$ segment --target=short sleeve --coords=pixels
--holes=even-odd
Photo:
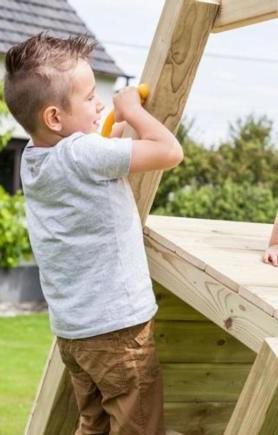
[[[90,178],[98,178],[103,180],[107,180],[124,177],[128,175],[131,161],[132,143],[132,138],[105,138],[95,133],[90,134],[84,134],[76,135],[72,138],[71,147],[72,158],[73,158],[76,164],[83,173],[85,172]]]

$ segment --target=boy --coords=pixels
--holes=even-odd
[[[266,250],[263,259],[265,263],[267,263],[271,264],[276,267],[278,266],[278,213],[274,222],[273,228],[271,236],[269,243],[269,247]]]
[[[129,123],[137,132],[139,139],[103,138],[96,133],[103,105],[95,91],[95,78],[88,61],[93,46],[82,36],[64,40],[40,34],[10,49],[6,57],[5,98],[10,111],[31,137],[22,155],[21,172],[30,240],[35,258],[39,268],[42,288],[48,304],[51,328],[57,339],[62,358],[70,373],[80,413],[80,420],[76,435],[165,435],[162,407],[163,401],[161,375],[153,338],[153,318],[157,310],[147,263],[140,220],[134,198],[126,177],[130,173],[175,167],[183,160],[183,151],[176,139],[166,128],[143,109],[136,88],[127,88],[114,97],[116,121]]]

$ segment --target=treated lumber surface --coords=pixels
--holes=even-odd
[[[162,367],[164,379],[164,395],[166,402],[236,402],[243,387],[250,370],[250,364],[244,364],[177,364],[168,364],[162,363]]]
[[[158,314],[157,312],[156,316],[156,320],[159,321],[200,321],[207,322],[207,318],[173,294],[158,283],[153,281],[153,285],[155,292],[156,299],[159,306]]]
[[[161,285],[156,281],[152,281],[159,307],[155,323],[155,339],[162,368],[164,383],[165,413],[167,426],[187,435],[223,435],[232,412],[255,358],[256,354],[226,332],[204,317],[182,300]]]
[[[158,242],[163,246],[176,253],[187,261],[232,290],[271,316],[278,319],[278,268],[262,263],[262,256],[268,242],[273,225],[251,223],[235,222],[185,218],[156,216],[149,216],[144,232],[150,238]]]
[[[172,242],[172,236],[167,232],[168,239],[163,242],[164,231],[161,230],[162,221],[159,216],[160,228],[154,225],[154,219],[148,221],[148,225],[145,237],[145,244],[151,275],[155,280],[221,327],[254,351],[258,352],[264,337],[278,336],[278,320],[267,313],[261,308],[250,302],[223,282],[221,273],[216,278],[209,273],[188,261],[181,253],[179,238],[184,240],[190,237],[190,231],[180,232],[176,242]],[[241,279],[242,271],[240,267],[236,274],[237,279]],[[219,263],[225,252],[224,248],[218,255]],[[265,265],[271,274],[272,267]],[[204,238],[200,234],[199,241]],[[232,256],[230,250],[228,258]],[[218,231],[221,227],[219,222]],[[277,274],[278,270],[273,268]]]
[[[155,324],[155,339],[163,373],[166,425],[186,435],[222,435],[256,356],[256,354],[219,327],[199,314],[196,310],[159,284],[153,280],[154,290],[159,306]]]
[[[220,12],[216,20],[213,28],[213,32],[219,32],[260,22],[275,18],[278,16],[278,4],[277,0],[222,0]]]
[[[253,363],[255,355],[252,351],[242,344],[227,332],[211,322],[197,322],[199,321],[183,322],[179,321],[163,322],[156,319],[155,336],[161,362],[164,363],[227,363],[231,364],[244,363]]]
[[[220,0],[170,0],[166,0],[164,8],[149,53],[142,76],[141,81],[149,84],[151,92],[146,104],[145,108],[171,131],[175,132],[181,119],[190,90],[209,35],[213,25],[219,6]],[[132,174],[128,177],[138,208],[143,225],[150,211],[163,171],[151,171],[144,173]],[[128,127],[123,135],[136,137],[136,133]]]
[[[165,414],[167,425],[168,426],[187,435],[223,435],[225,428],[234,408],[234,403],[225,403],[209,402],[207,403],[165,403]]]
[[[266,338],[257,357],[248,377],[233,414],[225,431],[225,435],[244,435],[248,434],[257,435],[278,435],[278,342],[278,338]]]
[[[58,434],[73,435],[73,429],[76,427],[78,418],[76,403],[68,372],[65,368],[60,356],[56,341],[56,338],[53,342],[50,352],[38,390],[37,395],[25,431],[25,435],[39,435],[37,434],[49,435]],[[52,417],[50,420],[50,414]]]
[[[219,0],[170,0],[166,0],[154,39],[141,80],[150,86],[151,92],[146,106],[147,110],[166,125],[172,131],[176,130],[184,110],[185,104],[209,35],[219,7]],[[47,426],[53,427],[51,435],[68,435],[72,433],[76,412],[72,412],[72,418],[65,421],[65,425],[59,429],[54,428],[55,419],[64,419],[64,411],[68,405],[68,395],[72,396],[71,386],[67,385],[66,394],[59,388],[55,388],[45,405],[45,410],[37,409],[43,401],[47,399],[46,391],[47,389],[46,382],[43,382],[37,400],[37,404],[29,421],[25,435],[46,435]],[[132,174],[129,179],[143,224],[150,210],[160,179],[163,171],[155,171],[142,174]],[[59,383],[65,374],[62,369],[56,378],[52,374],[52,366],[50,365],[44,377]],[[58,358],[55,345],[49,358],[50,360]],[[127,129],[123,135],[136,137],[136,133]],[[31,428],[36,427],[36,432]]]

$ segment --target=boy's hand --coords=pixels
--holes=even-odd
[[[263,262],[271,264],[276,267],[278,266],[278,245],[273,245],[267,248],[263,257]]]
[[[126,87],[121,90],[113,96],[113,100],[115,111],[115,116],[116,122],[121,122],[127,120],[130,114],[132,115],[138,108],[141,108],[141,101],[137,87]]]
[[[111,133],[110,138],[121,138],[123,134],[123,132],[127,124],[125,121],[120,123],[115,123],[112,128],[112,132]]]

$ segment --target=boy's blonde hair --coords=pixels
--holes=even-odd
[[[5,63],[6,71],[4,82],[4,95],[8,108],[15,118],[29,134],[35,133],[39,124],[39,111],[49,104],[56,104],[66,111],[70,111],[70,101],[69,97],[72,91],[70,70],[72,70],[80,58],[88,61],[95,45],[95,41],[90,41],[86,35],[80,35],[66,39],[57,38],[42,32],[10,48],[6,55]]]

